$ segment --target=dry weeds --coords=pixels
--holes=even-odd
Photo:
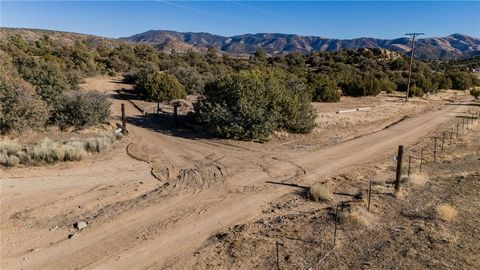
[[[453,221],[456,217],[458,215],[458,211],[455,208],[448,204],[439,204],[435,209],[435,210],[437,217],[444,221],[449,222]]]
[[[414,185],[423,186],[428,180],[428,175],[424,173],[420,173],[416,174],[412,174],[409,178],[409,183],[413,184]]]
[[[31,145],[22,145],[15,141],[7,140],[0,141],[0,165],[11,167],[21,164],[26,165],[32,165],[51,164],[62,161],[78,161],[84,159],[89,153],[102,152],[108,149],[112,143],[116,140],[115,134],[111,132],[88,138],[84,140],[74,139],[64,142],[59,142],[46,138],[35,144]]]
[[[317,202],[322,201],[330,201],[332,198],[333,194],[331,188],[328,184],[319,182],[314,184],[309,188],[309,194],[312,199]]]
[[[374,215],[366,210],[364,207],[356,206],[354,206],[348,211],[341,212],[340,217],[340,222],[348,222],[358,226],[369,226],[373,225],[376,221],[376,219]]]

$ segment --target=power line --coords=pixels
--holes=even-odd
[[[411,77],[412,68],[414,56],[415,40],[416,37],[422,35],[424,35],[424,33],[407,33],[404,35],[411,36],[412,38],[412,46],[410,63],[409,70],[409,74],[407,88],[406,97],[406,101],[408,101],[410,89]]]

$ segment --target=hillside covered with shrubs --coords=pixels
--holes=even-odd
[[[249,57],[237,58],[211,48],[200,51],[190,49],[185,52],[162,52],[148,45],[68,33],[63,36],[61,32],[35,32],[35,37],[12,33],[0,36],[0,133],[19,131],[25,128],[42,128],[48,125],[59,125],[62,129],[70,126],[83,127],[104,121],[109,115],[109,102],[105,96],[96,92],[79,92],[78,85],[85,78],[101,74],[123,75],[125,82],[135,84],[136,91],[140,98],[152,101],[167,101],[184,97],[188,94],[202,95],[195,107],[195,119],[218,136],[264,141],[274,130],[287,130],[291,132],[308,132],[313,126],[313,111],[309,105],[309,101],[328,102],[338,102],[342,95],[357,96],[374,96],[382,92],[406,91],[407,85],[409,57],[381,49],[342,50],[335,52],[292,53],[284,55],[269,56],[260,49]],[[464,90],[480,84],[479,80],[467,69],[474,65],[471,61],[426,62],[414,61],[411,94],[419,96],[450,88]]]

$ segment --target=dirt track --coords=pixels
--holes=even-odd
[[[166,260],[181,260],[183,256],[188,256],[210,236],[229,226],[243,223],[257,216],[265,205],[291,191],[285,187],[265,183],[269,181],[308,184],[322,177],[334,174],[338,171],[393,155],[399,144],[410,145],[427,136],[437,127],[469,109],[462,103],[450,103],[430,112],[400,122],[386,129],[332,146],[293,151],[271,149],[268,145],[244,144],[230,144],[224,141],[196,138],[190,139],[165,135],[156,131],[155,122],[141,117],[132,105],[126,102],[128,119],[137,120],[138,126],[129,125],[129,140],[133,142],[132,151],[141,156],[148,157],[148,162],[135,160],[128,156],[121,147],[109,153],[114,157],[103,156],[99,159],[44,168],[3,170],[1,182],[1,232],[1,269],[156,269],[161,267]],[[79,220],[87,220],[88,227],[70,240],[65,238],[72,230],[72,224]],[[114,99],[114,108],[118,108],[121,101]],[[152,177],[151,171],[160,179]],[[118,109],[113,112],[118,118]]]

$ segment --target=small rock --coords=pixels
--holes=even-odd
[[[76,236],[76,233],[72,233],[68,235],[68,239],[71,239]]]
[[[56,226],[52,227],[54,228],[49,229],[49,231],[54,231],[58,229],[60,227]]]
[[[87,223],[83,221],[80,221],[78,222],[73,225],[77,230],[81,230],[87,227]]]

